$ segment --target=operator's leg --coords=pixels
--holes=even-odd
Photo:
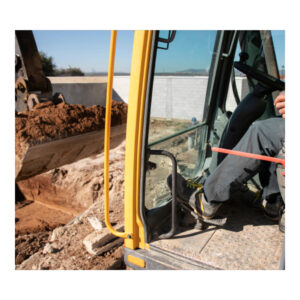
[[[225,159],[222,162],[207,179],[204,185],[204,192],[206,200],[210,203],[223,202],[230,199],[231,192],[234,186],[244,183],[256,174],[260,169],[262,165],[261,161],[255,159],[240,157],[233,155],[227,155]],[[265,120],[254,122],[236,146],[234,150],[270,156],[276,156],[282,147],[284,142],[285,134],[285,120],[281,118],[273,118]]]
[[[276,170],[277,166],[275,163],[263,162],[261,165],[259,176],[260,182],[263,188],[262,198],[265,199],[269,198],[269,197],[277,195],[277,194],[280,195],[280,192],[277,179],[277,175]]]

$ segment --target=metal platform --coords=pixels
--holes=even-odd
[[[192,260],[199,263],[199,265],[206,265],[213,269],[240,270],[279,270],[281,254],[284,240],[284,234],[279,231],[277,223],[268,219],[260,209],[248,206],[244,203],[237,201],[231,201],[224,204],[220,211],[220,216],[228,216],[226,224],[221,229],[211,226],[202,231],[185,227],[180,227],[177,234],[172,239],[158,240],[150,243],[150,250],[156,251],[158,250],[168,254]]]

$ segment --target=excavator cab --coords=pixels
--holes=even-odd
[[[224,158],[224,154],[211,151],[213,147],[232,149],[254,121],[279,116],[274,108],[273,101],[278,94],[285,89],[285,84],[280,75],[277,62],[283,54],[284,31],[136,31],[134,39],[128,108],[126,139],[125,183],[125,228],[123,233],[112,231],[125,239],[124,257],[126,265],[133,269],[277,269],[283,265],[282,251],[284,243],[284,234],[278,230],[278,224],[266,218],[261,209],[247,206],[241,199],[230,199],[222,208],[220,212],[222,218],[218,221],[210,223],[203,223],[176,198],[177,190],[176,184],[168,185],[168,177],[174,184],[178,173],[192,186],[199,187]],[[254,192],[259,192],[261,188],[258,177],[253,177],[246,186]],[[109,227],[109,215],[105,220]],[[105,171],[109,171],[107,162]]]

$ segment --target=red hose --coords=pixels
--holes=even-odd
[[[222,148],[212,147],[212,151],[217,152],[233,155],[250,158],[255,159],[263,160],[272,162],[282,164],[285,169],[285,159],[282,159],[268,156],[255,154],[239,151],[226,149]],[[283,175],[285,175],[285,172],[283,172]]]

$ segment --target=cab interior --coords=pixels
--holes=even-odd
[[[231,149],[235,146],[253,122],[273,117],[280,117],[273,107],[274,98],[285,88],[283,75],[279,72],[275,42],[277,34],[284,36],[284,32],[257,31],[156,31],[154,37],[145,108],[142,156],[143,161],[140,184],[140,214],[145,230],[145,239],[152,250],[183,258],[187,257],[204,268],[223,269],[279,269],[284,243],[284,234],[279,231],[277,223],[267,218],[260,208],[249,206],[243,199],[243,190],[223,205],[218,213],[221,219],[227,219],[224,224],[204,224],[176,200],[176,184],[170,189],[167,183],[167,177],[179,174],[194,185],[203,184],[206,178],[224,159],[224,154],[213,152],[212,147]],[[187,61],[180,71],[172,68],[172,62],[180,59],[183,52],[195,60],[196,55],[208,57],[206,69],[192,69]],[[262,189],[257,175],[244,184],[253,192],[258,192]]]

